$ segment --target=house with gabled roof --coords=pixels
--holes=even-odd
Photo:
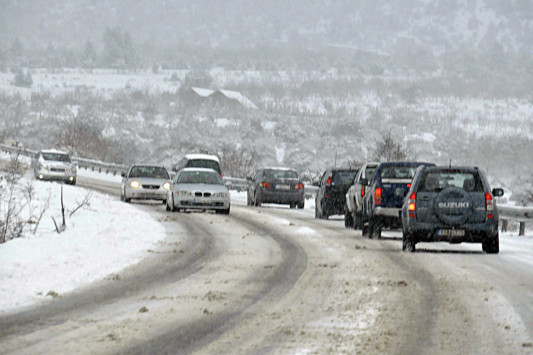
[[[227,90],[222,89],[214,90],[205,88],[193,87],[182,87],[178,92],[181,98],[187,102],[191,103],[193,105],[205,103],[209,104],[229,107],[234,108],[259,109],[253,102],[241,93],[237,91]]]

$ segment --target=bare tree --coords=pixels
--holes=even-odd
[[[251,173],[256,167],[256,163],[258,159],[258,153],[253,149],[250,150],[226,144],[220,150],[220,158],[221,168],[225,175],[236,177],[245,177]]]
[[[387,131],[380,139],[373,142],[370,147],[369,156],[368,160],[373,161],[378,161],[382,162],[389,161],[395,161],[406,160],[410,153],[409,149],[405,145],[405,144],[395,139],[390,131]]]

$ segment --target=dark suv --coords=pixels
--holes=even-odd
[[[325,171],[320,180],[315,200],[315,218],[322,218],[326,219],[330,216],[339,214],[344,216],[344,209],[346,198],[346,194],[351,185],[352,185],[359,168],[333,168]]]
[[[402,208],[403,240],[403,250],[415,251],[415,243],[420,242],[435,242],[446,241],[452,243],[470,242],[482,244],[482,250],[488,253],[499,253],[499,239],[498,228],[499,216],[494,197],[503,196],[503,190],[499,188],[491,190],[487,179],[483,171],[475,167],[424,167],[417,170],[411,186]]]
[[[367,234],[369,238],[376,237],[381,238],[381,231],[383,227],[394,228],[400,228],[402,224],[400,214],[405,195],[410,187],[417,168],[422,165],[428,165],[435,166],[435,164],[416,162],[384,162],[379,164],[374,174],[369,182],[363,181],[363,183],[369,187],[363,198],[363,218],[367,225],[363,229],[363,234]]]
[[[289,204],[290,208],[304,208],[305,202],[304,189],[304,185],[295,170],[284,168],[264,168],[258,170],[254,178],[249,177],[246,179],[250,181],[247,193],[247,205],[252,206],[260,206],[264,203]]]

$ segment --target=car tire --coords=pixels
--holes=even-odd
[[[304,209],[305,205],[305,203],[306,202],[302,201],[298,203],[297,206],[298,209]]]
[[[318,210],[318,208],[315,203],[315,219],[319,219],[320,218]]]
[[[124,190],[123,192],[123,197],[124,197],[123,201],[127,203],[131,203],[131,198],[126,198],[126,195]]]
[[[375,222],[373,218],[371,216],[368,221],[367,234],[368,238],[371,239],[375,236],[374,231],[375,226]]]
[[[486,238],[482,241],[482,250],[488,254],[498,254],[499,252],[499,234],[495,234],[497,235]]]
[[[344,220],[345,228],[353,228],[354,226],[354,221],[352,213],[347,209],[345,208]]]
[[[257,193],[255,196],[255,206],[257,207],[261,207],[262,203],[258,198]]]
[[[327,219],[325,220],[329,219],[328,211],[325,209],[323,205],[322,206],[322,210],[321,217],[323,219]]]
[[[252,206],[251,196],[250,195],[249,191],[247,191],[247,206]]]
[[[218,214],[229,215],[230,213],[230,205],[227,209],[223,210],[216,210],[216,214]]]
[[[414,252],[416,248],[415,249],[415,244],[416,244],[411,234],[404,232],[403,231],[402,242],[402,249],[403,251]]]
[[[296,208],[296,203],[292,202],[289,204],[290,209],[292,209]]]
[[[359,229],[362,230],[363,228],[363,224],[362,215],[356,212],[354,212],[353,217],[353,228],[357,230]]]

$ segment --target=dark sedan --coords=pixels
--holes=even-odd
[[[264,168],[258,170],[253,179],[249,177],[250,184],[247,193],[247,204],[250,206],[260,206],[264,203],[287,204],[292,208],[304,208],[305,201],[304,192],[304,185],[300,179],[296,171],[286,168]]]

